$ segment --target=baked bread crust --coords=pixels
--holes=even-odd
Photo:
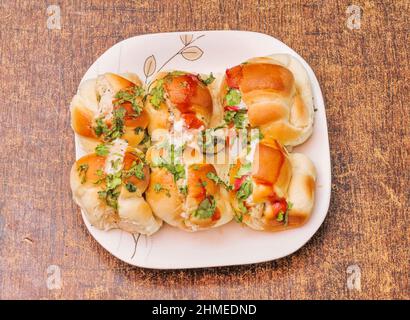
[[[305,142],[312,133],[314,113],[312,91],[308,75],[302,64],[295,58],[290,55],[279,54],[270,56],[250,59],[244,63],[227,70],[221,84],[219,99],[227,111],[232,110],[233,106],[229,106],[225,97],[230,89],[236,89],[240,91],[242,100],[246,108],[250,127],[259,127],[266,140],[277,140],[282,144],[289,146],[295,146]]]

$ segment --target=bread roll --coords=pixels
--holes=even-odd
[[[92,225],[103,230],[118,228],[129,232],[150,235],[159,230],[163,221],[182,230],[193,232],[217,227],[227,223],[235,217],[251,228],[257,230],[278,231],[303,225],[309,218],[313,209],[316,171],[308,157],[297,153],[289,154],[290,147],[303,143],[312,133],[314,113],[312,91],[308,75],[301,63],[291,55],[280,54],[266,57],[250,59],[244,63],[226,70],[225,74],[216,77],[196,74],[183,71],[160,72],[146,88],[136,75],[107,73],[82,83],[71,103],[72,126],[82,147],[88,154],[77,161],[72,167],[70,181],[74,199],[81,208]],[[256,134],[261,140],[247,144],[248,138]],[[153,144],[149,148],[144,142],[150,138]]]
[[[238,159],[237,163],[229,170],[230,182],[234,187],[230,194],[231,202],[239,220],[255,230],[278,231],[301,226],[308,220],[313,208],[316,173],[313,165],[309,158],[299,153],[289,154],[278,142],[274,141],[268,144],[260,141],[250,152],[247,158]]]
[[[181,71],[174,71],[170,72],[162,72],[158,74],[148,87],[148,93],[146,101],[146,107],[149,117],[149,124],[148,129],[153,141],[159,141],[164,134],[170,133],[184,129],[191,130],[201,130],[209,127],[211,121],[213,110],[213,102],[211,93],[206,83],[202,80],[201,76]]]
[[[106,230],[119,228],[129,232],[150,235],[158,231],[162,224],[161,220],[153,216],[151,208],[145,200],[143,195],[148,186],[150,178],[149,167],[144,164],[136,150],[127,146],[124,140],[118,139],[109,145],[103,146],[96,150],[100,154],[92,153],[78,159],[71,169],[70,182],[74,200],[83,210],[91,225],[99,229]]]
[[[147,160],[151,165],[152,170],[150,182],[146,194],[146,198],[156,216],[171,225],[187,231],[197,231],[220,226],[232,220],[233,214],[229,201],[229,195],[224,182],[220,181],[213,165],[200,162],[201,157],[195,149],[178,150],[154,146],[147,152]]]
[[[141,82],[137,76],[133,74],[118,75],[113,73],[106,73],[99,76],[95,79],[88,80],[82,83],[79,88],[71,103],[71,124],[73,129],[77,135],[80,143],[86,152],[92,152],[97,145],[102,142],[108,142],[117,138],[121,138],[127,141],[130,146],[137,146],[144,138],[149,119],[147,113],[143,107],[144,90]]]
[[[260,129],[266,140],[278,140],[282,145],[293,146],[303,143],[312,133],[314,113],[312,92],[310,82],[306,70],[296,58],[285,54],[281,54],[268,57],[256,58],[251,59],[240,65],[227,69],[220,90],[220,99],[225,111],[224,119],[227,124],[238,128],[251,127]]]

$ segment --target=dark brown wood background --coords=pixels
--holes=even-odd
[[[409,261],[410,108],[409,103],[409,1],[354,1],[362,10],[361,29],[352,31],[346,27],[346,10],[351,1],[148,1],[32,1],[0,0],[0,117],[1,121],[0,160],[0,298],[60,299],[65,298],[183,298],[271,299],[344,298],[410,298]],[[206,30],[233,29],[260,31],[280,39],[301,54],[316,72],[326,100],[332,163],[332,198],[328,216],[320,230],[307,245],[291,256],[277,261],[247,266],[179,271],[157,271],[132,267],[112,257],[87,232],[69,189],[69,169],[74,159],[73,133],[70,128],[68,105],[84,73],[97,57],[120,40],[139,34],[172,31]],[[46,9],[51,3],[61,6],[61,30],[48,30]],[[62,289],[47,290],[47,269],[51,264],[61,267]],[[347,267],[356,263],[361,271],[361,290],[350,290],[347,285]]]

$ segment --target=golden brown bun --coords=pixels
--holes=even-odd
[[[122,177],[122,182],[117,191],[119,192],[118,201],[118,209],[107,204],[105,200],[100,198],[98,192],[104,190],[106,186],[105,178],[106,174],[101,175],[101,172],[106,172],[107,164],[109,156],[99,156],[93,153],[85,156],[76,161],[71,170],[70,177],[70,182],[74,200],[82,209],[91,225],[99,229],[106,230],[115,228],[119,228],[132,233],[138,233],[150,235],[156,232],[162,226],[162,221],[154,216],[150,207],[143,197],[143,194],[148,186],[150,177],[149,173],[149,169],[146,164],[143,168],[144,178],[139,180],[136,176]],[[122,162],[123,170],[129,170],[134,162],[139,163],[140,159],[130,149],[123,154]],[[136,188],[136,192],[130,192],[124,185],[131,182]],[[81,165],[86,165],[87,169],[85,172],[80,170]]]
[[[159,72],[149,86],[149,93],[146,100],[145,106],[149,116],[149,124],[148,128],[153,140],[157,141],[161,139],[157,138],[164,132],[172,131],[174,123],[182,121],[184,126],[188,129],[197,129],[201,127],[207,128],[210,124],[213,111],[213,103],[211,93],[207,86],[200,81],[197,75],[180,71],[174,71],[170,72]],[[152,95],[153,89],[163,87],[163,100],[158,104],[152,102]]]
[[[254,180],[260,182],[260,185],[267,183],[272,186],[272,190],[277,196],[281,197],[285,196],[288,185],[292,175],[292,168],[286,151],[280,144],[275,141],[274,143],[270,144],[259,143],[256,147],[254,160],[252,164],[252,175]],[[255,189],[253,194],[255,202],[259,199],[263,200],[264,196],[263,193],[258,193],[259,189]]]
[[[77,93],[72,100],[71,105],[71,123],[72,127],[79,139],[79,141],[86,152],[92,152],[96,146],[103,141],[103,135],[97,136],[94,129],[96,125],[96,119],[100,116],[108,117],[103,121],[109,126],[111,125],[110,115],[115,108],[112,104],[115,100],[115,94],[122,90],[130,90],[135,87],[141,87],[142,84],[137,75],[131,74],[125,74],[121,76],[113,73],[106,73],[97,78],[85,81],[80,86]],[[122,138],[128,141],[131,146],[137,146],[144,137],[144,130],[134,131],[137,128],[145,129],[148,125],[149,118],[147,112],[143,109],[138,117],[133,116],[133,110],[130,102],[125,102],[120,106],[126,109],[126,114],[124,120],[124,133]],[[135,99],[142,108],[143,105],[143,96],[140,96]]]
[[[288,154],[284,148],[278,143],[267,145],[261,142],[257,145],[251,171],[249,173],[252,189],[251,195],[243,202],[238,199],[238,190],[243,180],[237,177],[238,171],[242,164],[240,160],[230,169],[230,183],[235,186],[235,190],[231,191],[230,198],[233,207],[238,214],[243,216],[243,222],[250,227],[256,230],[274,231],[278,231],[301,226],[308,220],[313,208],[316,173],[313,165],[309,158],[302,154],[296,153],[292,154]],[[247,209],[246,213],[241,212],[240,201]],[[285,213],[289,207],[288,214]]]
[[[228,69],[221,85],[220,96],[223,105],[225,105],[225,98],[228,88],[236,88],[240,90],[243,101],[247,108],[248,119],[251,127],[259,127],[266,140],[276,140],[285,145],[293,146],[301,144],[311,135],[312,131],[314,113],[312,92],[310,82],[306,71],[297,59],[289,55],[281,54],[268,57],[250,59],[245,63]]]
[[[185,177],[176,181],[168,169],[152,165],[152,169],[150,183],[146,193],[146,198],[156,216],[171,225],[187,231],[196,231],[216,227],[224,224],[232,220],[233,216],[233,212],[230,206],[228,193],[223,187],[207,177],[208,173],[216,174],[214,166],[210,164],[192,163],[186,163],[184,168],[185,172]],[[211,216],[198,216],[195,212],[204,199],[215,199],[216,207]],[[154,164],[153,153],[153,147],[147,152],[147,160]],[[184,194],[179,187],[187,186],[187,190]]]

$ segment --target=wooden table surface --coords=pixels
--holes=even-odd
[[[0,298],[59,299],[87,298],[184,299],[191,298],[262,299],[333,299],[410,298],[409,238],[410,128],[409,83],[409,1],[354,1],[361,9],[360,29],[346,11],[352,1],[168,1],[32,1],[0,0],[0,116],[1,122],[0,159]],[[328,121],[332,164],[332,197],[328,216],[317,234],[298,252],[280,260],[253,265],[181,271],[162,271],[142,269],[128,265],[108,254],[89,234],[71,197],[69,186],[69,169],[74,160],[74,141],[70,126],[68,105],[85,71],[104,51],[122,39],[146,33],[213,29],[236,29],[263,32],[281,40],[301,54],[315,71],[324,94]],[[52,29],[56,24],[47,25],[47,7],[53,4],[60,6],[61,29]],[[61,285],[49,279],[61,275]],[[349,20],[357,29],[348,28]]]

